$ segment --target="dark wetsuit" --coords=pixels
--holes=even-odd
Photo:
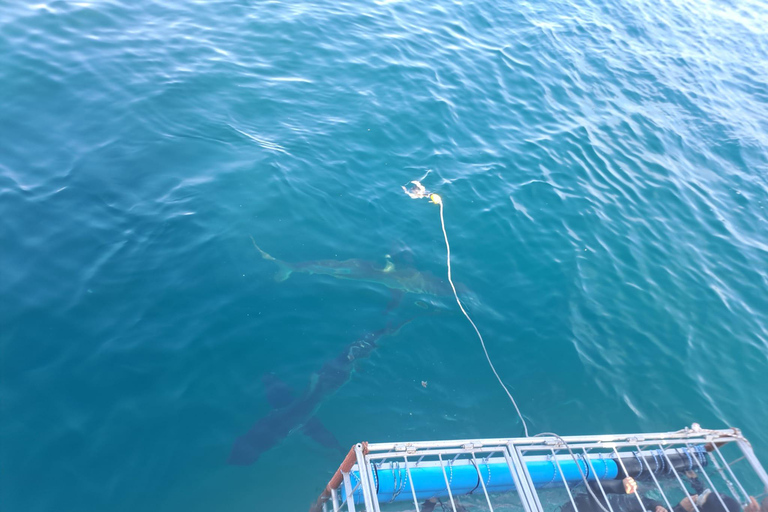
[[[642,502],[642,508],[635,494],[626,494],[622,480],[601,480],[601,484],[610,504],[610,509],[607,505],[597,482],[589,482],[590,488],[598,500],[597,502],[589,491],[573,495],[573,499],[579,512],[604,512],[600,506],[601,505],[609,512],[612,508],[614,512],[635,512],[654,511],[657,506],[663,506],[666,510],[666,505],[653,499],[639,495]],[[697,495],[703,491],[703,486],[697,477],[688,480]],[[570,499],[562,508],[562,512],[575,512]],[[674,508],[672,512],[685,512],[682,506],[678,504]]]

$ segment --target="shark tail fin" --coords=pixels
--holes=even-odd
[[[276,282],[280,282],[284,281],[289,278],[293,271],[292,267],[286,263],[275,258],[263,250],[256,244],[255,239],[251,236],[252,243],[263,259],[275,262],[279,266],[274,278]]]

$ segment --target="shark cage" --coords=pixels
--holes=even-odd
[[[689,498],[691,512],[701,512],[702,498],[690,498],[704,487],[710,492],[708,499],[717,499],[728,512],[768,512],[768,477],[747,440],[738,429],[708,430],[695,425],[676,432],[620,435],[562,436],[543,434],[532,437],[398,443],[361,443],[354,446],[310,510],[314,512],[363,511],[370,512],[403,511],[451,511],[586,512],[587,492],[604,512],[621,512],[608,495],[619,484],[626,499],[637,500],[641,510],[647,510],[643,500],[650,499],[671,512],[682,499]],[[632,494],[624,493],[622,480],[628,476],[635,478],[638,490]]]

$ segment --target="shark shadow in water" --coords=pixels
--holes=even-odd
[[[324,446],[344,451],[334,436],[314,415],[326,397],[332,394],[348,381],[357,360],[368,357],[383,337],[396,335],[402,327],[413,320],[412,318],[395,325],[390,324],[385,328],[369,333],[350,344],[334,359],[324,364],[318,373],[313,376],[310,384],[299,397],[294,397],[287,385],[281,382],[273,375],[264,376],[267,399],[273,409],[264,417],[260,419],[244,434],[237,438],[233,446],[228,461],[231,465],[248,465],[254,463],[260,456],[294,431],[299,430],[312,439]]]

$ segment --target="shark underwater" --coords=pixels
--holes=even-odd
[[[452,295],[452,291],[448,282],[435,276],[428,272],[421,272],[411,267],[398,267],[387,254],[385,265],[380,267],[369,261],[358,259],[350,259],[342,261],[332,260],[322,260],[293,263],[289,263],[275,258],[261,249],[251,236],[252,243],[261,255],[263,259],[274,262],[278,267],[275,277],[276,281],[281,282],[286,280],[294,273],[300,273],[326,275],[341,279],[381,284],[392,290],[395,294],[410,293],[443,297]]]
[[[248,465],[253,463],[265,452],[277,444],[291,433],[298,430],[323,446],[344,451],[331,432],[327,430],[314,415],[326,397],[332,394],[349,380],[357,360],[368,357],[382,338],[396,335],[402,327],[411,322],[412,318],[395,325],[391,324],[381,329],[367,334],[348,345],[338,356],[324,364],[317,374],[313,375],[309,385],[300,396],[294,397],[288,386],[280,381],[272,374],[265,376],[264,381],[268,401],[273,408],[266,416],[260,419],[245,433],[237,438],[231,450],[228,463],[234,465]]]

